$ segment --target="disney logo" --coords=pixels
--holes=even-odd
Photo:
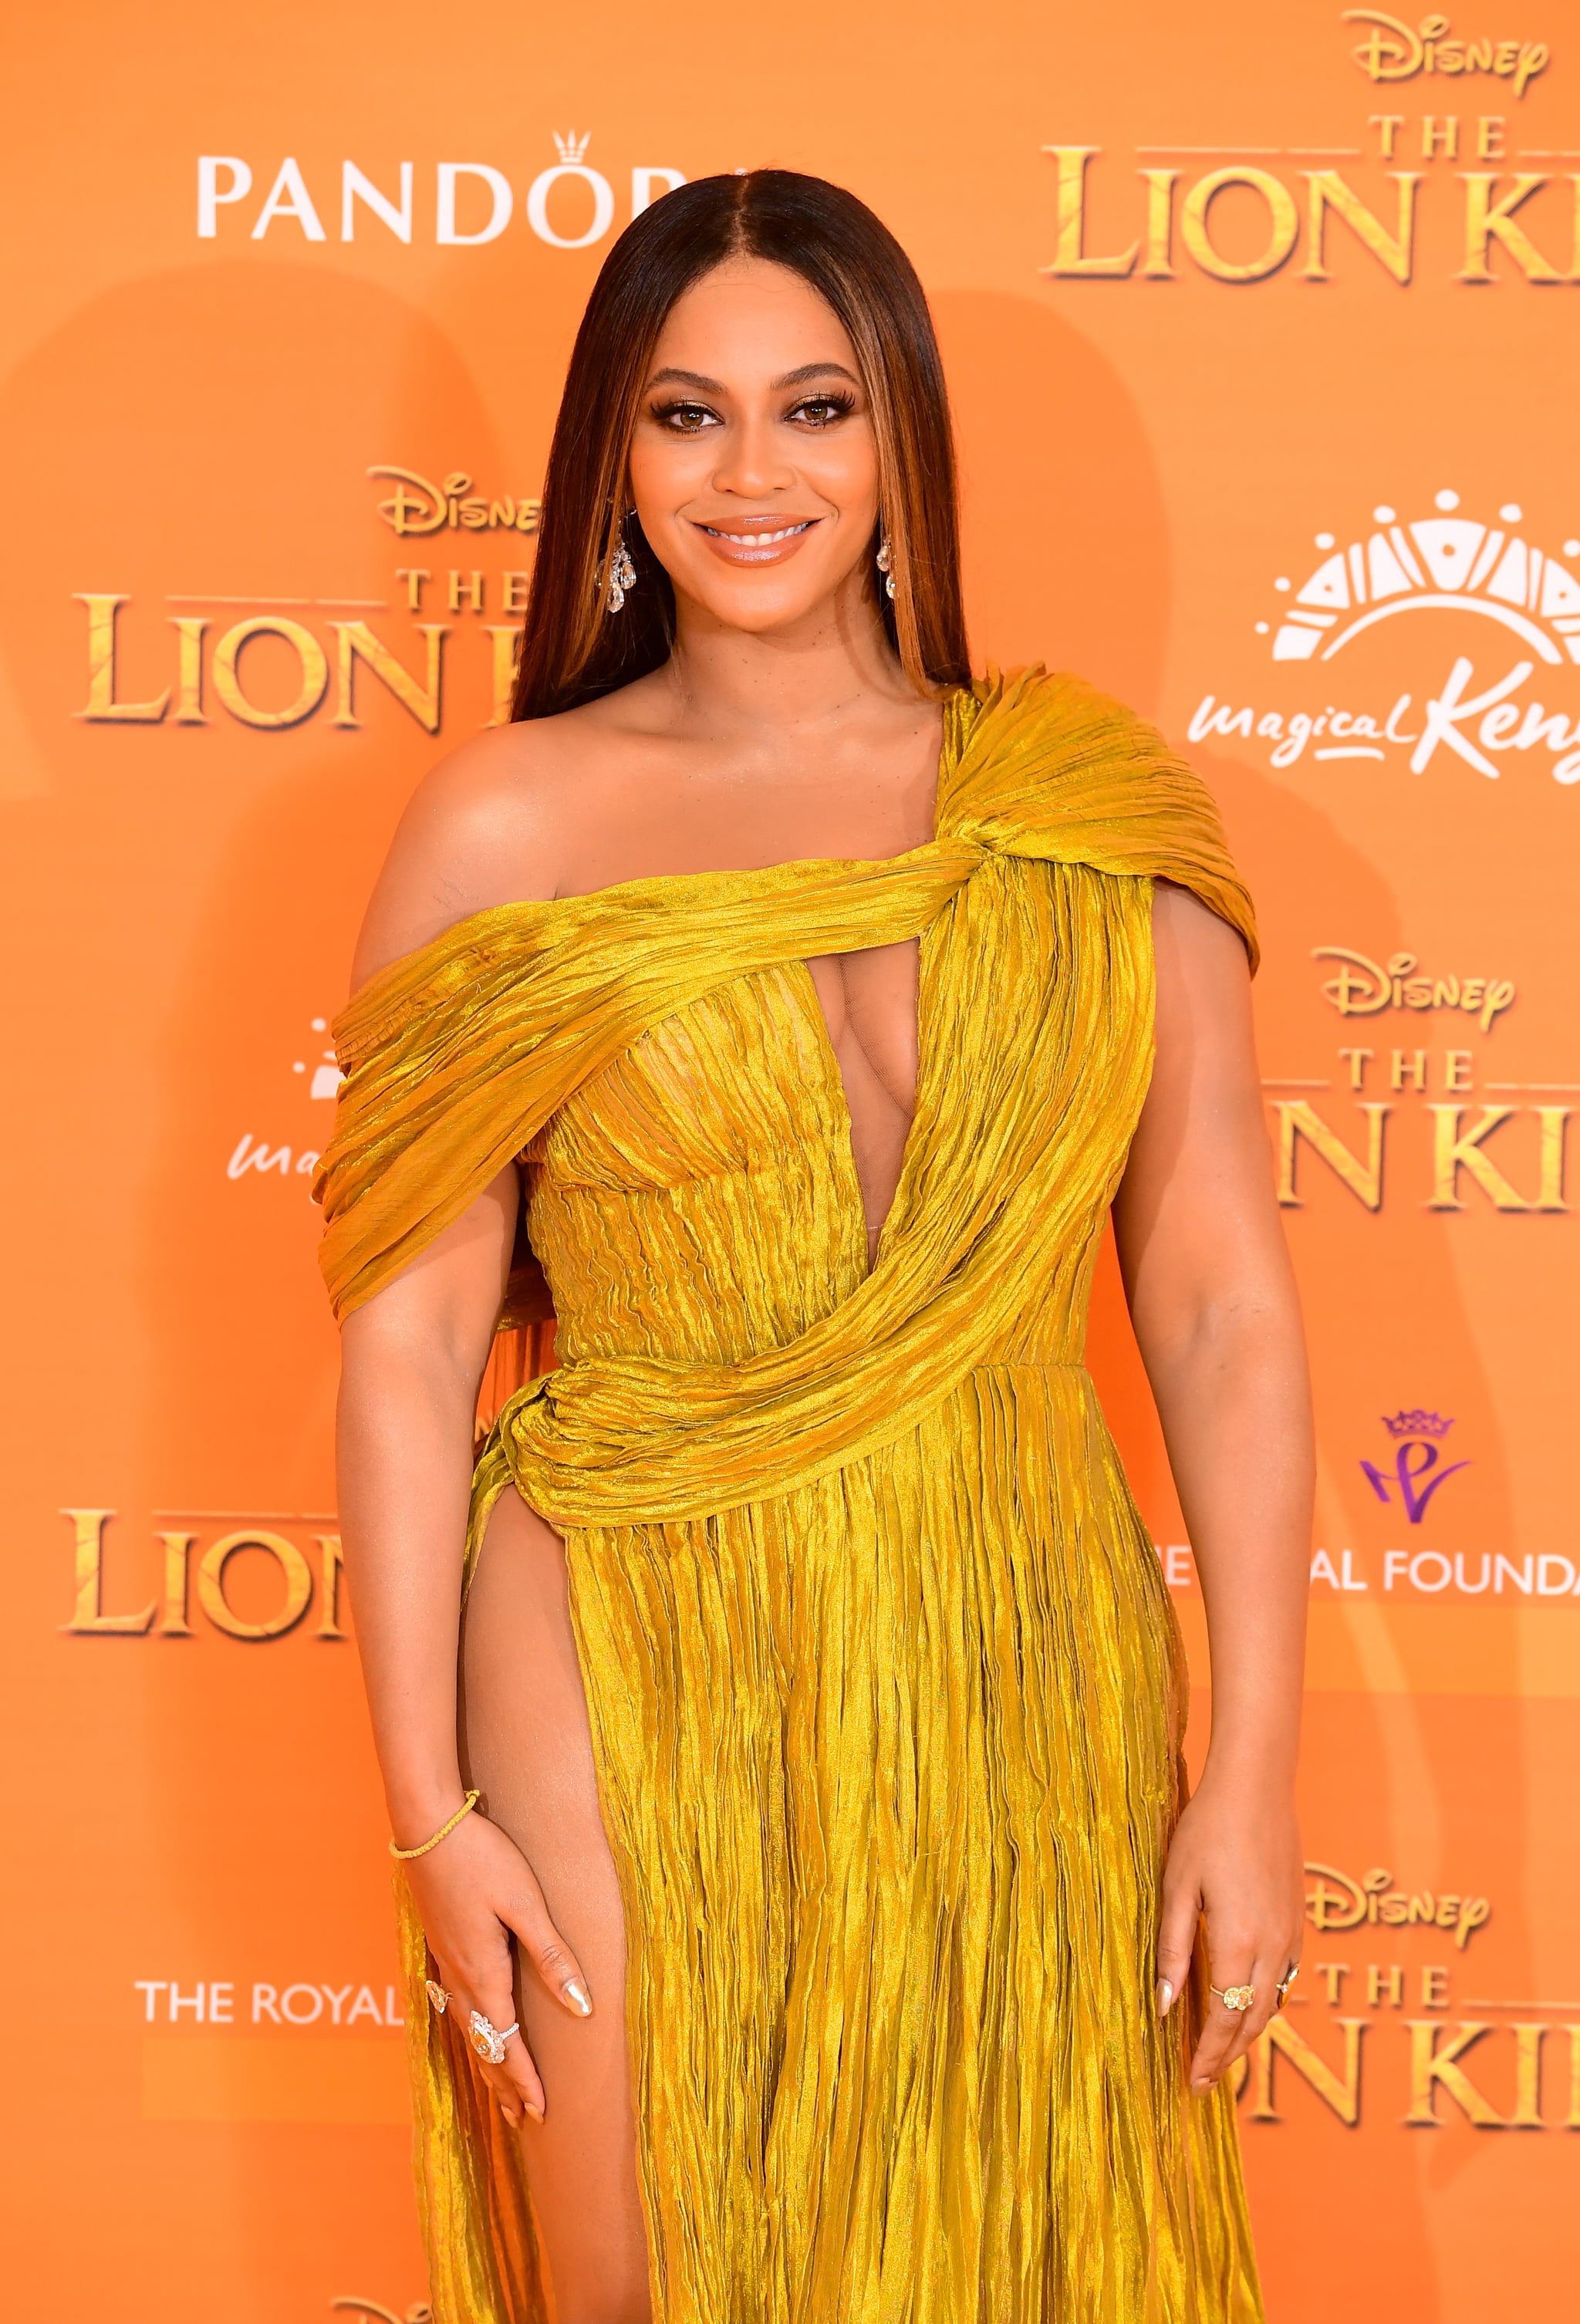
[[[1346,1931],[1362,1925],[1428,1926],[1452,1932],[1455,1947],[1464,1950],[1473,1931],[1485,1923],[1492,1909],[1487,1898],[1453,1893],[1433,1894],[1429,1889],[1409,1894],[1393,1887],[1391,1872],[1382,1867],[1367,1871],[1359,1880],[1330,1866],[1308,1861],[1303,1868],[1315,1884],[1307,1897],[1307,1912],[1312,1924],[1318,1932]]]
[[[1382,964],[1347,946],[1327,945],[1314,948],[1313,958],[1338,963],[1337,973],[1320,989],[1342,1015],[1368,1015],[1396,1008],[1420,1010],[1455,1009],[1475,1016],[1483,1032],[1490,1032],[1496,1017],[1514,1002],[1517,990],[1512,979],[1451,974],[1433,977],[1417,974],[1418,955],[1397,951]]]
[[[529,534],[536,532],[541,511],[541,499],[508,496],[488,499],[472,494],[472,476],[466,471],[450,472],[439,485],[405,467],[385,465],[368,468],[369,477],[393,479],[396,488],[389,499],[378,504],[378,512],[399,535],[428,535],[445,529],[512,529]]]
[[[1452,39],[1448,16],[1434,14],[1422,18],[1418,31],[1394,16],[1368,8],[1344,11],[1344,21],[1368,24],[1373,28],[1351,55],[1374,83],[1405,80],[1421,74],[1457,75],[1483,72],[1512,80],[1514,96],[1521,98],[1530,81],[1547,68],[1551,53],[1545,42]]]

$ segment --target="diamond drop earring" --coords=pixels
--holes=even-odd
[[[639,576],[624,541],[623,524],[616,524],[608,567],[609,595],[607,611],[611,614],[621,611],[629,593],[634,588]]]
[[[878,572],[884,576],[883,585],[888,596],[892,601],[895,596],[895,583],[892,571],[892,554],[889,540],[885,534],[877,551],[875,560]]]

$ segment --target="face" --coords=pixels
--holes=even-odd
[[[878,512],[876,444],[854,348],[832,309],[802,277],[763,260],[726,261],[681,297],[666,320],[641,404],[630,456],[630,494],[647,541],[672,580],[679,604],[702,609],[725,625],[759,633],[796,626],[845,601],[875,606],[868,556]]]

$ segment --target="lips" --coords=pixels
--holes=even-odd
[[[698,528],[715,552],[727,562],[756,564],[777,561],[794,552],[797,545],[815,526],[818,519],[796,520],[775,526],[761,524],[735,529],[701,523]]]

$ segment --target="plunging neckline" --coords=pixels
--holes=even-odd
[[[917,1039],[917,1071],[913,1099],[893,1189],[874,1236],[868,1224],[865,1192],[855,1150],[855,1122],[844,1074],[828,1021],[807,958],[797,957],[782,964],[800,974],[790,979],[818,1044],[828,1092],[836,1100],[843,1126],[843,1139],[860,1214],[860,1245],[864,1258],[863,1282],[876,1274],[917,1138],[922,1095],[925,1034],[922,1014],[921,935],[912,939],[918,946],[915,1015]],[[842,959],[844,954],[818,955]]]

